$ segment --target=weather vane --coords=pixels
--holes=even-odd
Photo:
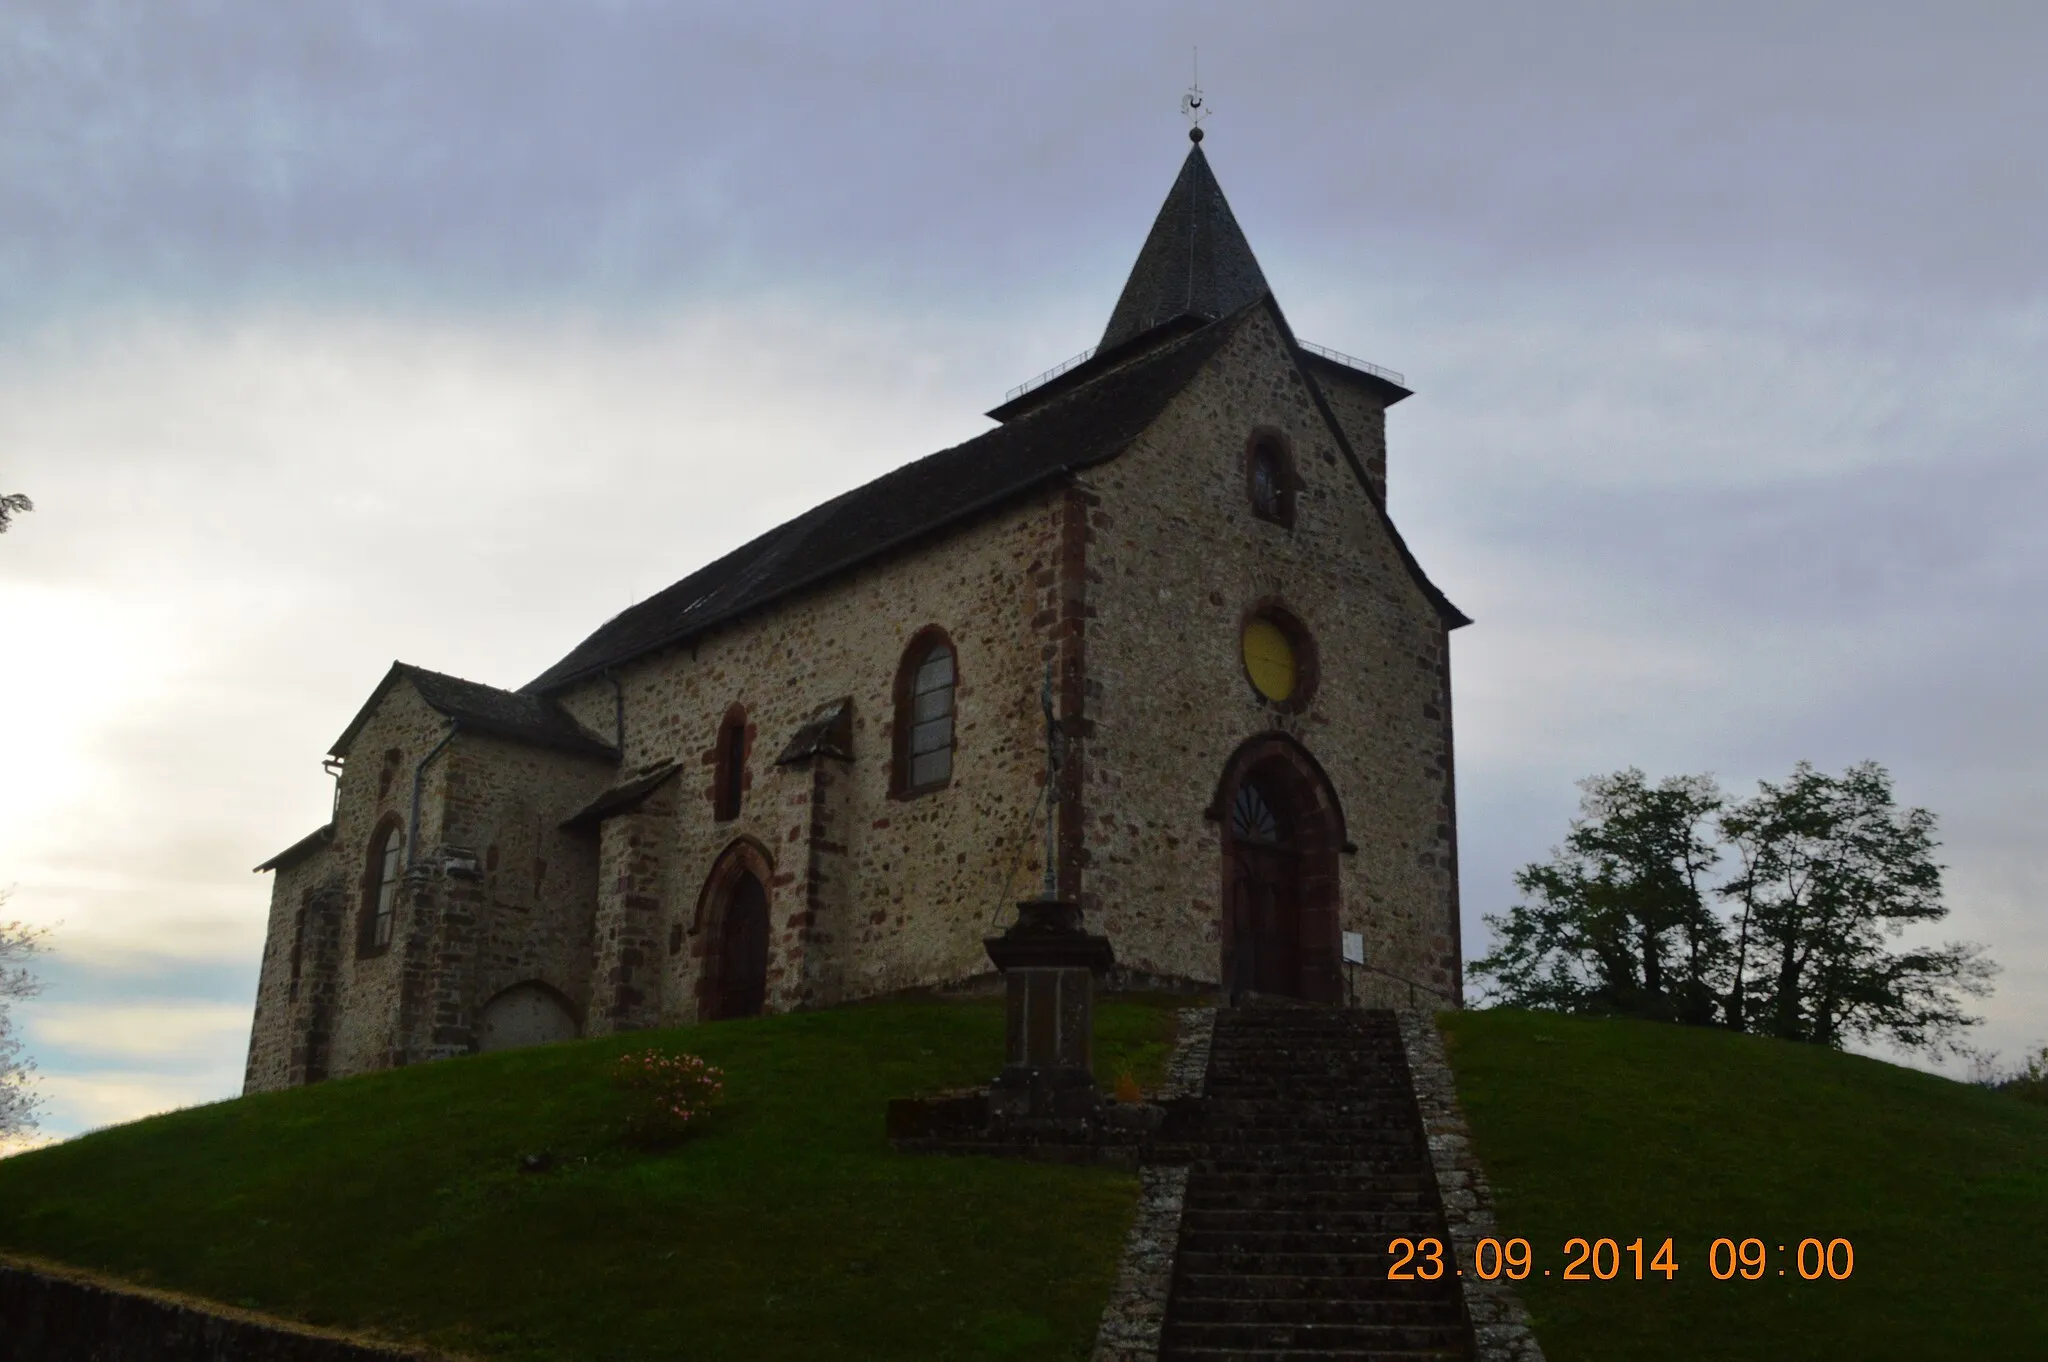
[[[1194,53],[1194,63],[1191,84],[1181,100],[1181,112],[1190,120],[1190,139],[1199,142],[1202,136],[1201,123],[1210,112],[1199,84],[1198,47]]]

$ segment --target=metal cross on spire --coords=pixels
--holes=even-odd
[[[1208,115],[1210,111],[1199,83],[1198,47],[1194,51],[1194,60],[1191,83],[1181,100],[1181,113],[1190,120],[1190,139],[1199,143],[1202,137],[1201,123]]]

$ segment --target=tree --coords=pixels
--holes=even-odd
[[[1834,778],[1801,761],[1783,786],[1760,781],[1758,795],[1728,810],[1721,820],[1721,833],[1739,852],[1742,868],[1720,890],[1736,907],[1736,941],[1725,1006],[1731,1026],[1839,1048],[1850,1038],[1883,1037],[1909,1048],[1949,1048],[1959,1030],[1977,1021],[1963,1014],[1960,995],[1984,996],[1995,968],[1975,945],[1960,942],[1893,952],[1888,944],[1909,926],[1943,919],[1940,867],[1933,859],[1935,816],[1923,808],[1897,809],[1888,773],[1875,762],[1860,763]]]
[[[24,1055],[19,1041],[13,1034],[8,1013],[9,1001],[34,996],[42,987],[23,962],[39,952],[44,931],[19,922],[0,922],[0,1137],[19,1134],[33,1128],[39,1100],[29,1086],[35,1063]],[[0,903],[4,903],[6,895],[0,892]]]
[[[1642,771],[1632,768],[1614,775],[1583,779],[1580,815],[1549,863],[1524,866],[1515,879],[1525,898],[1505,916],[1486,916],[1499,941],[1494,952],[1470,966],[1474,977],[1492,980],[1488,993],[1499,1002],[1568,1011],[1606,1012],[1702,1024],[1715,1020],[1718,975],[1726,954],[1725,932],[1703,880],[1720,856],[1709,834],[1723,797],[1710,777],[1680,775],[1651,786]]]
[[[0,494],[0,533],[6,533],[14,514],[34,510],[33,504],[28,496],[20,494]]]
[[[1639,769],[1583,780],[1580,815],[1549,862],[1526,865],[1514,878],[1524,898],[1505,915],[1487,915],[1497,945],[1469,968],[1491,1002],[1556,1010],[1613,1013],[1728,1027],[1839,1048],[1851,1039],[1883,1038],[1909,1048],[1957,1050],[1956,1034],[1976,1021],[1962,1012],[1962,998],[1987,994],[1995,968],[1972,943],[1897,949],[1892,944],[1907,928],[1944,918],[1931,812],[1895,807],[1888,773],[1870,761],[1829,777],[1802,761],[1782,786],[1761,782],[1756,797],[1729,808],[1710,776],[1674,776],[1652,787]],[[1707,878],[1730,848],[1739,867],[1717,885]],[[1733,920],[1724,923],[1714,901],[1727,905]]]

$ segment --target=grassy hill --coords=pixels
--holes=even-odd
[[[1503,1233],[1530,1239],[1537,1271],[1521,1287],[1550,1362],[1580,1359],[2011,1359],[2048,1357],[2048,1108],[1870,1059],[1719,1031],[1489,1010],[1446,1017],[1446,1040],[1477,1149],[1495,1185]],[[1631,1258],[1614,1281],[1563,1282],[1559,1274],[1572,1236],[1646,1242],[1646,1259],[1667,1235],[1676,1239],[1677,1276],[1635,1280]],[[1792,1254],[1806,1237],[1849,1239],[1856,1255],[1848,1280],[1802,1280]],[[1761,1278],[1715,1280],[1708,1261],[1712,1240],[1760,1237],[1768,1252]]]
[[[909,1001],[783,1016],[479,1056],[225,1102],[135,1122],[0,1162],[0,1247],[328,1326],[379,1332],[485,1357],[511,1359],[942,1359],[1085,1358],[1136,1201],[1136,1178],[1107,1170],[894,1155],[882,1135],[886,1100],[935,1087],[985,1081],[1000,1063],[1002,1020],[998,1003]],[[729,1101],[701,1134],[667,1153],[642,1153],[617,1138],[627,1108],[605,1073],[616,1055],[655,1044],[699,1054],[726,1070]],[[1099,1008],[1099,1070],[1108,1078],[1127,1062],[1143,1081],[1157,1080],[1171,1038],[1172,1012],[1144,1001],[1111,1001]],[[566,1161],[548,1174],[521,1173],[519,1158],[547,1148]]]
[[[1001,1011],[987,1002],[895,1002],[474,1057],[176,1112],[0,1162],[0,1246],[319,1324],[415,1339],[486,1358],[540,1359],[1078,1359],[1086,1356],[1135,1201],[1135,1179],[1105,1170],[893,1155],[881,1134],[887,1098],[987,1078],[1000,1048]],[[1550,1359],[2018,1358],[2048,1356],[2048,1108],[1858,1057],[1712,1031],[1500,1011],[1447,1016],[1447,1041],[1476,1142],[1496,1185],[1504,1232],[1531,1240],[1538,1272],[1522,1285]],[[652,1044],[699,1053],[726,1069],[731,1102],[697,1138],[666,1153],[642,1153],[617,1138],[625,1107],[605,1075],[613,1056]],[[1158,1078],[1171,1028],[1170,1000],[1121,999],[1099,1010],[1100,1073],[1129,1064],[1146,1083]],[[1651,1254],[1666,1235],[1676,1239],[1677,1279],[1562,1282],[1567,1238],[1644,1239]],[[1848,1281],[1801,1281],[1788,1250],[1807,1237],[1850,1240],[1856,1259]],[[1707,1247],[1718,1236],[1760,1238],[1774,1251],[1759,1281],[1713,1279]],[[548,1149],[565,1161],[548,1174],[521,1174],[519,1156]]]

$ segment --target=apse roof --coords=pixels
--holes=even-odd
[[[601,759],[617,759],[617,750],[590,734],[555,701],[538,695],[509,691],[395,661],[382,681],[329,751],[343,757],[386,693],[401,679],[410,681],[424,702],[468,730]]]

